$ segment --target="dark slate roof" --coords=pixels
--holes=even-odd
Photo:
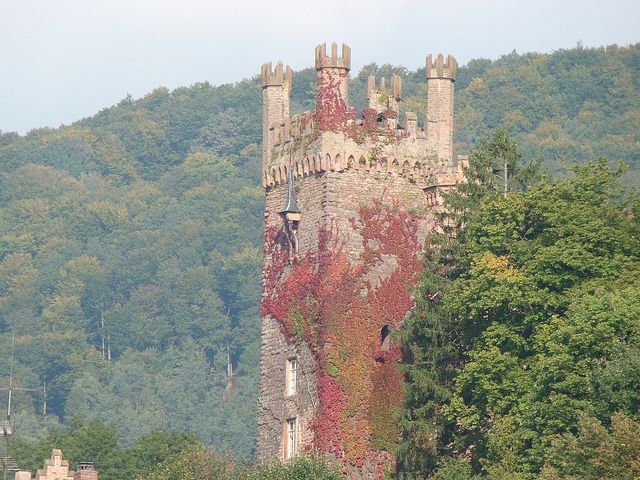
[[[295,191],[293,177],[292,173],[292,169],[290,166],[289,168],[287,186],[288,187],[287,194],[284,205],[283,209],[278,214],[291,213],[300,213],[301,211],[298,206]]]

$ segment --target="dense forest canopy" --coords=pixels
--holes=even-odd
[[[637,432],[640,428],[640,191],[637,187],[625,187],[620,178],[626,168],[612,165],[604,158],[578,166],[567,179],[538,178],[519,164],[517,148],[503,129],[497,129],[490,140],[482,141],[471,151],[467,182],[445,197],[449,208],[443,233],[433,235],[425,257],[425,269],[413,316],[405,325],[404,344],[414,359],[406,367],[409,381],[403,418],[404,440],[401,457],[406,478],[471,478],[535,480],[562,479],[635,479],[640,472]],[[507,169],[514,180],[506,194],[492,173],[503,169],[494,159],[510,158]]]
[[[256,78],[218,87],[203,83],[170,91],[160,87],[137,101],[129,97],[91,117],[56,129],[36,129],[23,136],[11,133],[0,134],[0,371],[6,389],[12,340],[15,336],[15,363],[14,422],[18,436],[29,442],[74,420],[88,421],[95,416],[114,426],[121,448],[133,446],[140,437],[160,428],[191,431],[206,443],[249,460],[253,455],[259,348],[258,331],[263,194],[260,188],[262,111],[260,84]],[[509,54],[497,60],[474,60],[459,68],[456,85],[455,153],[467,153],[475,142],[502,124],[517,143],[524,161],[539,160],[555,176],[568,176],[570,167],[605,155],[630,167],[624,178],[627,184],[640,184],[640,44],[627,47],[578,48],[546,54]],[[367,75],[397,73],[405,79],[402,109],[424,113],[427,99],[424,71],[371,64],[352,76],[350,102],[362,109]],[[313,108],[315,72],[309,69],[294,74],[292,105],[294,113]],[[448,394],[460,400],[449,408],[458,415],[487,415],[487,404],[465,401],[471,383],[459,383]],[[569,328],[561,321],[591,315],[604,307],[584,291],[578,306],[564,308],[557,328]],[[472,347],[509,341],[503,326],[484,333]],[[526,420],[504,407],[503,430]],[[485,260],[485,270],[504,268],[501,250]],[[505,453],[487,437],[482,446],[499,456]],[[541,467],[539,456],[524,459],[528,469]],[[503,216],[502,205],[493,205],[484,215]],[[533,347],[550,339],[531,337],[533,355],[545,354]],[[481,370],[484,360],[478,350],[472,366]],[[603,405],[600,419],[611,413]],[[455,437],[468,447],[469,438]],[[551,330],[536,334],[554,337]]]

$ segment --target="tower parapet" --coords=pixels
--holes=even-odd
[[[77,464],[77,468],[73,478],[76,480],[99,480],[99,476],[97,471],[93,462],[80,462]]]
[[[292,71],[288,64],[285,68],[280,60],[276,65],[275,69],[272,69],[272,63],[268,62],[262,65],[261,70],[261,78],[262,88],[273,86],[286,86],[289,92],[290,92],[292,84]]]
[[[368,100],[374,92],[388,94],[398,101],[401,100],[403,83],[401,77],[393,73],[391,81],[391,89],[387,90],[386,77],[381,77],[379,88],[377,85],[376,76],[372,75],[368,77],[367,87],[366,91]]]
[[[374,109],[378,113],[392,113],[393,118],[397,118],[399,111],[399,104],[402,94],[402,78],[394,73],[391,80],[391,88],[387,89],[386,80],[383,76],[378,87],[375,76],[369,76],[368,79],[366,93],[370,109]]]
[[[282,63],[278,61],[274,70],[270,61],[261,66],[261,81],[263,93],[263,167],[271,161],[271,151],[275,144],[276,139],[280,136],[278,133],[289,119],[290,94],[292,83],[292,71],[288,64],[285,68]]]
[[[447,79],[455,81],[457,69],[457,62],[452,55],[447,55],[446,61],[441,53],[436,56],[435,63],[432,59],[432,55],[428,54],[426,61],[426,76],[427,80],[432,79]]]
[[[340,58],[338,55],[338,50],[336,42],[333,42],[331,46],[331,51],[330,56],[327,56],[326,43],[323,43],[316,46],[315,51],[315,67],[317,71],[324,68],[339,68],[349,71],[351,67],[351,48],[345,44],[342,44]]]

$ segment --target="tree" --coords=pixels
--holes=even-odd
[[[116,429],[112,426],[108,426],[99,420],[94,420],[85,424],[77,417],[70,422],[69,427],[40,438],[33,445],[22,441],[13,442],[11,452],[21,467],[34,471],[42,466],[44,459],[49,458],[53,448],[61,449],[74,469],[78,461],[94,461],[101,474],[101,478],[109,479],[113,477],[113,473],[116,466],[119,452],[117,444]]]
[[[242,480],[339,480],[343,477],[338,470],[327,463],[326,459],[307,456],[298,456],[285,463],[279,461],[275,461],[262,465],[257,465],[239,473],[238,477]]]
[[[580,421],[579,430],[576,435],[568,433],[558,437],[553,442],[539,480],[636,480],[640,475],[640,424],[625,414],[619,413],[611,417],[611,425],[609,429],[598,420],[592,417],[585,417]]]
[[[183,451],[179,454],[165,459],[162,464],[149,472],[135,477],[136,480],[172,480],[176,479],[187,480],[224,480],[232,478],[231,475],[234,465],[231,459],[226,456],[221,456],[208,451],[201,446],[194,446]]]
[[[132,445],[121,453],[117,469],[112,480],[129,480],[147,475],[160,465],[183,453],[201,450],[201,443],[196,434],[178,431],[156,430],[141,437]]]
[[[632,373],[633,355],[621,362],[619,351],[637,351],[640,338],[640,247],[637,218],[628,212],[638,193],[625,191],[620,181],[623,171],[604,160],[577,168],[574,177],[552,183],[544,179],[524,191],[510,193],[505,197],[491,191],[465,205],[468,221],[454,238],[436,245],[428,257],[414,317],[408,322],[406,342],[418,362],[408,367],[409,378],[404,447],[406,462],[418,466],[417,472],[435,471],[438,456],[470,457],[474,471],[488,473],[490,478],[535,478],[543,464],[553,440],[560,434],[576,430],[581,417],[597,414],[604,423],[617,409],[632,415],[637,413],[638,376]],[[605,375],[623,367],[630,375]]]

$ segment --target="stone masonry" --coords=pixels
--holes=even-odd
[[[348,105],[348,85],[351,56],[350,48],[344,44],[339,52],[335,42],[328,53],[325,44],[316,47],[315,62],[317,73],[316,111],[289,117],[289,95],[292,83],[292,70],[278,62],[274,69],[270,62],[262,66],[261,75],[263,94],[263,160],[262,183],[266,193],[265,232],[286,231],[281,210],[288,195],[288,182],[294,182],[301,217],[295,226],[297,249],[292,256],[293,260],[318,251],[322,231],[330,231],[338,237],[351,265],[357,263],[364,248],[358,215],[361,207],[375,201],[417,214],[419,218],[418,236],[422,243],[433,226],[434,212],[441,207],[440,194],[462,180],[463,157],[453,160],[453,105],[456,62],[452,56],[427,56],[426,74],[428,106],[423,118],[424,129],[418,126],[418,113],[405,112],[400,120],[401,78],[394,75],[389,83],[384,79],[369,78],[367,89],[369,106],[358,118],[354,109]],[[317,363],[312,348],[303,341],[292,342],[286,338],[279,320],[269,315],[261,317],[261,344],[260,387],[257,417],[257,460],[285,459],[289,456],[287,422],[296,419],[296,453],[316,450],[314,426],[319,414],[318,379]],[[351,478],[375,478],[380,476],[379,468],[361,461],[357,467],[347,466]],[[297,362],[295,395],[286,395],[286,363],[295,357]],[[394,258],[384,258],[373,273],[381,279],[389,277],[398,264]],[[264,269],[274,262],[273,253],[265,250]]]
[[[30,471],[23,470],[16,472],[15,476],[15,480],[99,480],[98,473],[93,464],[89,462],[80,462],[76,472],[72,471],[68,460],[64,459],[61,449],[53,449],[50,458],[45,459],[43,468],[37,470],[36,476],[33,479]]]

